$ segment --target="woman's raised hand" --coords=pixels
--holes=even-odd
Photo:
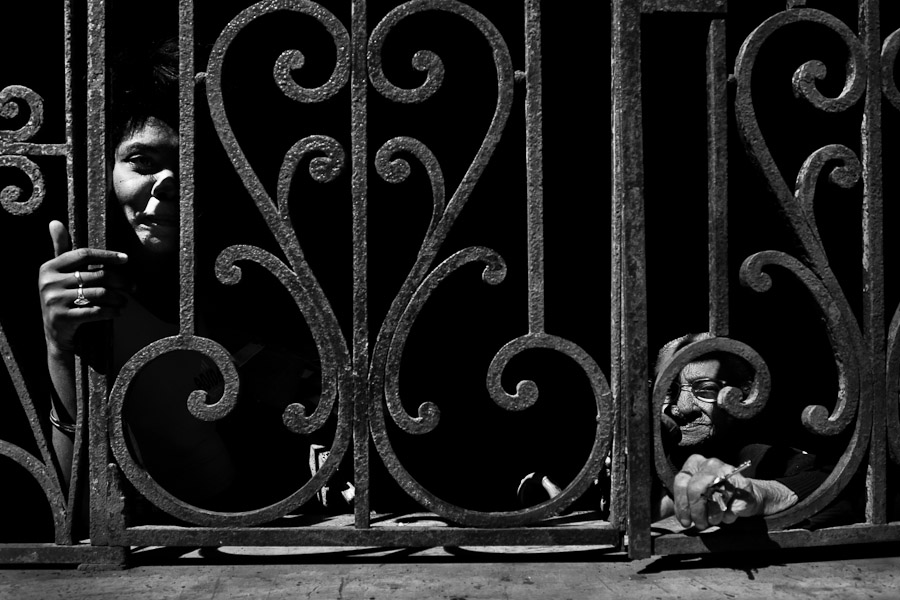
[[[71,249],[71,240],[66,228],[60,221],[50,221],[49,230],[55,257],[42,265],[39,272],[39,289],[45,335],[49,351],[74,352],[75,333],[80,325],[84,323],[109,319],[118,316],[127,302],[127,293],[132,287],[122,270],[117,268],[127,262],[128,256],[120,252],[90,248]]]

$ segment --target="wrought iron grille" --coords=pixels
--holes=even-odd
[[[79,407],[72,481],[66,486],[51,450],[39,316],[32,292],[6,291],[0,333],[5,366],[0,443],[6,481],[50,508],[31,512],[0,546],[4,562],[122,562],[129,546],[307,545],[361,546],[586,545],[642,556],[768,547],[873,542],[900,539],[893,497],[900,451],[896,300],[890,280],[890,143],[900,95],[894,82],[900,15],[878,0],[729,3],[724,0],[614,0],[606,6],[573,9],[533,0],[506,3],[417,0],[406,2],[276,0],[211,4],[181,0],[158,26],[172,26],[179,44],[180,238],[177,331],[138,350],[115,374],[93,359],[79,363]],[[0,171],[4,249],[19,254],[8,281],[31,281],[48,254],[44,224],[62,215],[80,246],[107,247],[110,237],[107,117],[109,63],[134,30],[121,3],[98,0],[84,7],[65,1],[58,31],[46,28],[47,16],[18,7],[21,35],[46,34],[42,53],[64,66],[48,69],[25,57],[0,78]],[[205,334],[205,312],[225,309],[245,326],[310,341],[321,367],[321,401],[308,413],[298,402],[279,407],[279,426],[294,444],[268,457],[252,448],[264,477],[298,483],[282,495],[234,510],[189,503],[159,484],[134,451],[126,416],[130,386],[158,358],[203,355],[220,372],[224,391],[218,400],[198,390],[183,399],[194,418],[241,430],[239,390],[246,388],[224,340]],[[651,520],[654,491],[674,478],[661,446],[660,416],[667,389],[685,364],[712,349],[736,355],[752,364],[757,375],[748,399],[725,403],[728,412],[833,450],[836,465],[826,482],[796,506],[747,528],[692,535]],[[565,472],[561,494],[533,506],[516,505],[514,484],[537,462]],[[866,504],[859,522],[818,530],[795,527],[856,488]],[[648,388],[652,358],[662,341],[691,330],[714,334],[679,351]],[[310,510],[345,479],[356,487],[352,509],[340,516]],[[610,109],[610,198],[595,172]],[[602,40],[610,46],[611,100],[595,91]],[[307,452],[323,434],[327,439],[306,478]],[[101,349],[111,336],[107,329],[92,336]],[[3,519],[24,508],[21,502],[3,508]],[[591,495],[608,476],[602,502]],[[776,96],[786,80],[794,96]],[[834,202],[858,207],[830,212]]]

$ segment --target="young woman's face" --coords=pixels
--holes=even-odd
[[[144,125],[124,137],[115,148],[113,171],[113,190],[126,218],[144,249],[152,255],[167,255],[177,252],[179,240],[179,204],[178,157],[179,140],[178,133],[163,121],[152,116]]]

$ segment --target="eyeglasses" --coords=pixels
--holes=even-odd
[[[708,403],[716,402],[720,390],[727,385],[725,381],[709,378],[698,378],[688,384],[677,386],[680,390],[686,391],[690,391],[694,398],[701,402]]]

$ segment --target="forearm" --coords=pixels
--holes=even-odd
[[[753,493],[757,500],[757,504],[758,508],[755,514],[768,515],[774,514],[790,508],[797,503],[798,497],[791,489],[777,481],[773,480],[747,479],[751,482],[753,489]]]
[[[688,527],[693,523],[700,531],[712,526],[732,523],[738,518],[770,515],[786,510],[797,503],[799,496],[784,484],[771,479],[754,479],[740,475],[740,470],[716,458],[709,458],[696,454],[688,458],[681,470],[674,477],[673,498],[675,513],[682,526]]]
[[[75,357],[73,353],[55,348],[52,344],[48,344],[47,362],[52,387],[51,396],[51,405],[60,423],[65,424],[72,424],[76,422],[77,410],[75,368]],[[52,444],[64,480],[67,486],[71,477],[73,446],[73,435],[54,425],[52,429]]]
[[[65,227],[61,222],[54,220],[48,226],[55,257],[41,265],[37,280],[47,352],[47,365],[52,388],[51,420],[53,425],[52,443],[63,479],[69,482],[72,465],[72,450],[77,409],[75,354],[75,335],[79,328],[86,323],[106,320],[117,316],[127,300],[124,292],[132,287],[129,280],[117,269],[127,262],[127,255],[118,252],[93,248],[71,249],[71,240]]]

